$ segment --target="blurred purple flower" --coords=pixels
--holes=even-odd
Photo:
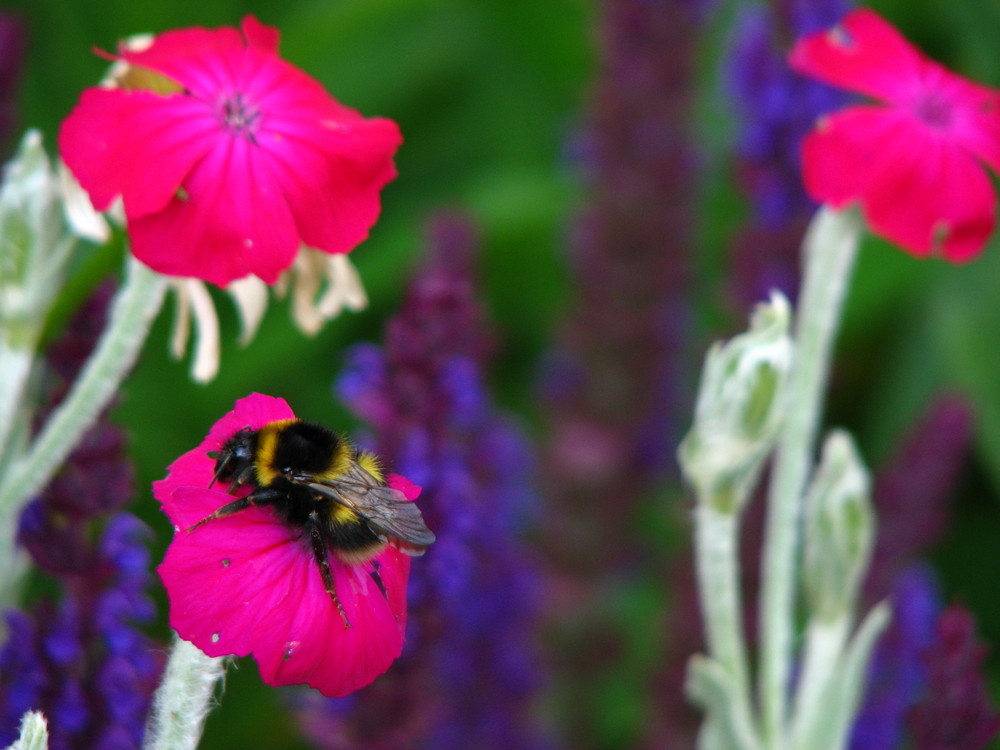
[[[633,557],[631,508],[659,472],[672,468],[667,459],[686,415],[681,415],[691,379],[680,368],[688,342],[693,261],[697,155],[691,145],[690,116],[694,93],[694,57],[704,2],[648,2],[641,0],[608,0],[600,4],[601,70],[589,115],[585,168],[589,202],[572,229],[569,251],[576,297],[544,374],[544,395],[550,406],[551,435],[547,444],[545,466],[555,522],[560,528],[553,552],[564,565],[590,571]]]
[[[28,709],[41,709],[49,721],[50,749],[139,748],[142,739],[146,711],[162,665],[151,651],[151,643],[134,626],[152,620],[156,611],[147,595],[149,558],[145,545],[150,530],[132,515],[121,510],[133,497],[132,470],[124,456],[124,439],[117,429],[103,421],[93,427],[40,497],[28,505],[22,514],[18,540],[29,552],[38,568],[58,580],[59,599],[43,598],[25,611],[7,612],[8,640],[0,651],[0,746],[15,739],[21,715]],[[104,287],[84,306],[71,323],[66,335],[48,352],[50,408],[66,391],[95,342],[112,290]]]
[[[852,5],[850,0],[779,0],[771,5],[747,7],[739,18],[727,65],[728,88],[737,122],[737,167],[743,190],[751,201],[750,221],[735,242],[731,283],[737,308],[743,310],[766,298],[772,289],[780,289],[793,298],[797,291],[799,250],[805,227],[816,206],[807,197],[802,183],[799,152],[800,142],[821,113],[837,109],[847,101],[845,93],[792,72],[785,59],[794,38],[835,24]]]
[[[709,0],[607,0],[597,3],[600,65],[582,137],[572,146],[581,161],[587,203],[572,226],[567,248],[574,298],[541,374],[548,432],[542,463],[547,509],[541,537],[553,571],[547,585],[552,652],[569,742],[578,748],[626,743],[649,726],[638,717],[626,731],[630,738],[601,734],[616,720],[605,696],[609,689],[631,694],[640,711],[654,659],[634,653],[643,635],[620,613],[637,601],[616,607],[642,588],[636,582],[659,579],[663,566],[656,552],[637,538],[646,502],[666,476],[677,475],[672,453],[686,424],[693,383],[693,308],[699,179],[694,113],[697,53]],[[634,659],[643,665],[622,685],[620,664]]]
[[[522,433],[492,405],[485,379],[493,344],[476,293],[474,232],[464,219],[446,216],[436,219],[430,226],[431,255],[412,281],[402,309],[388,324],[384,346],[360,345],[349,351],[347,367],[336,384],[342,400],[373,428],[369,441],[390,467],[422,486],[422,511],[438,539],[419,566],[412,567],[406,647],[400,661],[370,687],[345,700],[320,701],[310,696],[300,712],[303,726],[319,747],[371,749],[422,746],[438,748],[537,748],[545,745],[532,713],[542,678],[534,649],[537,606],[536,573],[530,553],[519,538],[535,506],[530,449]]]
[[[950,503],[970,447],[973,432],[973,411],[967,400],[955,394],[946,394],[938,397],[910,432],[895,454],[877,475],[874,490],[878,521],[876,545],[864,589],[865,598],[870,605],[894,590],[896,578],[917,559],[927,554],[946,532],[950,518]]]
[[[864,590],[868,604],[888,596],[893,606],[893,620],[877,645],[869,672],[869,683],[852,739],[851,750],[894,750],[908,737],[917,750],[974,749],[984,747],[1000,728],[983,686],[981,649],[973,645],[972,615],[954,606],[942,611],[931,574],[914,563],[928,553],[949,527],[949,503],[972,440],[972,407],[957,395],[939,397],[877,477],[874,493],[879,520],[876,547]]]
[[[899,747],[906,735],[904,721],[913,704],[926,688],[926,670],[920,659],[935,638],[935,622],[940,608],[939,595],[933,573],[924,565],[916,564],[906,569],[896,577],[893,589],[888,597],[892,607],[892,618],[888,628],[880,640],[869,667],[868,685],[852,733],[850,750],[892,750]]]
[[[18,118],[16,97],[27,46],[27,39],[23,24],[17,16],[7,11],[0,11],[0,156],[7,157],[7,145],[14,134]]]
[[[922,665],[926,670],[926,691],[909,716],[914,750],[983,750],[1000,732],[1000,717],[991,703],[983,674],[983,664],[987,649],[976,641],[974,619],[962,606],[952,605],[943,611],[937,621],[934,641],[922,654]]]

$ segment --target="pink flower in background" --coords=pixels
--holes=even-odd
[[[226,481],[211,485],[217,464],[213,456],[236,433],[246,428],[255,430],[275,421],[296,418],[285,400],[253,394],[236,402],[234,409],[215,423],[201,445],[178,458],[169,468],[168,478],[154,483],[153,492],[177,530],[159,570],[170,600],[170,626],[210,656],[254,654],[264,681],[269,685],[308,684],[330,697],[343,696],[371,682],[399,656],[404,639],[409,558],[390,542],[374,559],[350,565],[331,554],[328,558],[343,616],[325,588],[319,568],[302,530],[282,520],[271,507],[253,507],[191,527],[237,497],[251,491],[247,485],[235,496],[226,492]],[[413,500],[421,489],[401,477],[387,476],[389,484]]]
[[[897,30],[872,10],[859,9],[847,15],[837,27],[802,38],[790,53],[790,65],[797,71],[835,86],[868,95],[881,103],[853,105],[821,119],[803,143],[802,153],[805,187],[815,200],[838,208],[857,200],[872,230],[920,257],[938,253],[951,262],[967,261],[979,254],[995,226],[996,197],[984,164],[1000,170],[1000,92],[960,77],[922,55]]]
[[[402,140],[396,124],[384,118],[367,119],[334,100],[317,81],[277,56],[279,33],[248,15],[239,30],[192,28],[163,33],[142,51],[122,45],[116,58],[139,72],[132,80],[147,81],[139,88],[90,88],[62,126],[58,143],[63,158],[99,210],[106,210],[117,196],[122,196],[133,253],[150,267],[165,274],[202,278],[221,286],[252,273],[270,284],[293,262],[302,244],[330,253],[347,253],[366,238],[380,211],[380,191],[396,174],[392,158]]]

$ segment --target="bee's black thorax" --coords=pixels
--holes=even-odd
[[[360,516],[327,496],[310,489],[303,480],[325,481],[336,480],[356,458],[354,448],[324,426],[299,420],[283,420],[270,423],[257,430],[245,429],[238,432],[225,443],[217,458],[215,480],[235,486],[253,485],[256,503],[269,505],[281,519],[291,526],[307,532],[317,526],[323,539],[329,547],[349,557],[359,556],[383,543]]]
[[[341,454],[345,447],[342,440],[333,432],[321,425],[302,421],[296,421],[277,429],[271,456],[262,455],[257,460],[268,462],[275,471],[284,472],[290,469],[300,473],[318,476],[324,475],[334,469],[334,464],[342,458]]]

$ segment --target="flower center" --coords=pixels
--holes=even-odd
[[[245,98],[241,92],[235,92],[221,96],[218,107],[218,115],[224,126],[234,135],[244,135],[252,141],[254,137],[254,132],[261,115],[259,108]]]
[[[934,93],[929,93],[920,97],[915,101],[914,112],[918,119],[934,129],[943,130],[947,129],[952,121],[953,113],[951,104],[946,98]]]

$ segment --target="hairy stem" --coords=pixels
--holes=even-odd
[[[788,415],[780,435],[768,496],[768,513],[763,557],[761,605],[761,668],[759,687],[765,748],[784,748],[793,636],[796,585],[798,581],[799,531],[804,488],[810,471],[821,414],[822,396],[828,375],[831,352],[861,234],[861,219],[854,208],[839,212],[824,206],[812,221],[804,242],[805,279],[798,303],[796,330],[796,357],[790,378]]]
[[[201,737],[205,719],[212,703],[216,685],[224,675],[223,659],[206,656],[200,649],[175,635],[174,642],[162,681],[154,696],[150,717],[147,724],[143,750],[194,750]]]

